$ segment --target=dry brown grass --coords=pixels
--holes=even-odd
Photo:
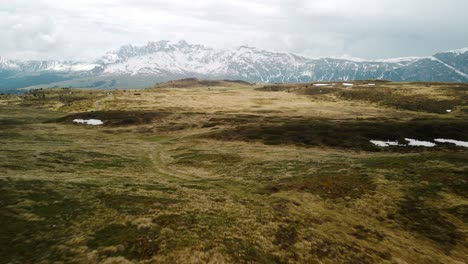
[[[69,262],[80,263],[460,263],[467,262],[468,248],[466,241],[466,192],[467,150],[462,148],[417,149],[410,152],[371,152],[327,145],[307,147],[291,145],[266,145],[261,142],[215,140],[205,135],[246,125],[282,125],[288,120],[305,120],[385,124],[388,120],[404,122],[411,118],[431,118],[440,122],[465,122],[466,114],[458,110],[450,115],[403,110],[359,101],[345,101],[336,96],[336,91],[325,94],[280,91],[270,92],[254,89],[259,87],[218,87],[185,89],[151,89],[136,91],[79,91],[66,95],[60,90],[46,90],[46,101],[30,96],[2,98],[0,109],[0,219],[3,227],[0,232],[0,257],[7,262],[33,263]],[[451,85],[377,83],[396,90],[421,89],[407,93],[463,98],[460,92],[452,93]],[[74,125],[70,120],[76,117],[94,117],[109,121],[108,125],[97,127]]]

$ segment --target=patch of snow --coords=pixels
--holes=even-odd
[[[437,144],[427,141],[421,141],[413,139],[407,138],[404,139],[409,142],[408,145],[409,146],[416,146],[431,147],[435,147],[436,145]]]
[[[425,58],[423,57],[400,57],[402,58],[398,58],[382,59],[374,60],[375,62],[392,63],[412,62],[421,59]]]
[[[375,86],[377,84],[373,83],[368,83],[368,86]]]
[[[398,146],[403,146],[405,145],[400,145],[398,141],[387,141],[389,140],[385,141],[375,140],[370,140],[371,143],[377,146],[381,147]]]
[[[458,55],[463,54],[468,52],[468,47],[463,48],[454,50],[452,50],[446,52],[454,53]]]
[[[89,71],[101,65],[95,64],[75,64],[70,67],[70,71]]]
[[[360,57],[355,57],[348,55],[342,55],[340,56],[324,57],[320,57],[318,58],[328,59],[345,60],[346,60],[354,62],[366,62],[370,61],[369,59],[359,58]]]
[[[97,125],[101,125],[104,123],[100,120],[96,119],[87,119],[89,120],[81,119],[74,119],[73,121],[74,123],[90,125],[96,126]]]
[[[49,70],[61,72],[72,72],[89,71],[100,65],[96,64],[76,63],[74,63],[73,63],[53,61],[49,63],[48,64],[44,70]]]
[[[468,147],[468,142],[464,141],[455,140],[447,139],[439,139],[441,138],[433,140],[440,143],[451,143],[456,145],[457,146]]]
[[[301,76],[312,77],[313,75],[313,73],[312,72],[307,70],[308,71],[304,71],[301,75]]]
[[[313,84],[313,86],[327,86],[330,84],[326,84],[318,83],[317,84]]]
[[[12,61],[0,56],[0,68],[5,69],[18,69],[19,67],[16,63]]]
[[[451,113],[453,111],[449,109],[446,110],[447,113]]]
[[[353,86],[353,84],[351,83],[344,83],[341,85],[348,86]]]

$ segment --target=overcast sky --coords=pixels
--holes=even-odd
[[[241,45],[248,45],[270,50],[290,52],[312,57],[333,56],[348,56],[373,59],[408,56],[427,56],[439,51],[468,47],[468,0],[188,0],[0,0],[0,56],[23,59],[75,59],[88,60],[125,44],[143,45],[149,41],[168,40],[176,41],[182,39],[195,44],[202,44],[217,48],[231,48]]]

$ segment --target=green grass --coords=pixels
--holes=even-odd
[[[404,200],[400,204],[399,216],[396,218],[404,228],[419,234],[438,243],[445,248],[449,250],[459,242],[463,241],[464,237],[462,233],[454,224],[447,220],[445,216],[437,209],[427,204],[425,199],[429,199],[433,192],[425,188],[410,189]]]
[[[207,153],[201,150],[190,150],[187,152],[183,153],[172,156],[177,164],[193,165],[200,164],[200,167],[207,163],[226,164],[232,164],[240,161],[242,159],[237,155],[233,154],[215,153]]]
[[[140,111],[141,105],[120,99],[99,105],[103,107],[113,106],[114,110],[91,112],[94,101],[105,95],[96,91],[44,90],[46,98],[23,98],[23,103],[31,106],[0,106],[0,223],[0,263],[95,263],[127,260],[136,263],[183,263],[187,262],[248,263],[406,263],[466,263],[467,176],[468,162],[465,148],[443,145],[433,148],[377,148],[369,143],[369,139],[400,140],[409,137],[421,140],[432,140],[437,137],[466,140],[467,123],[458,107],[452,116],[428,114],[415,103],[415,112],[397,111],[400,106],[387,107],[383,101],[366,108],[362,102],[344,101],[335,95],[342,90],[360,90],[358,83],[351,89],[327,90],[325,95],[313,87],[292,88],[289,93],[267,93],[276,100],[262,112],[242,106],[214,112],[207,108],[153,108]],[[445,89],[445,84],[396,84],[379,82],[376,88],[389,86],[395,96],[409,96],[405,89],[429,89],[431,93],[418,92],[431,100],[464,100],[464,88]],[[356,119],[348,113],[341,119],[326,119],[306,109],[318,109],[316,104],[339,115],[336,107],[342,103],[363,119]],[[105,128],[71,124],[71,118],[102,118],[110,122]],[[167,93],[175,96],[182,91],[151,90],[151,96]],[[247,95],[262,100],[265,93],[251,89]],[[210,94],[224,92],[199,89],[185,92]],[[41,110],[52,106],[75,114]],[[293,98],[298,98],[304,108],[298,108]],[[288,108],[282,96],[291,101]]]
[[[123,256],[129,259],[147,259],[158,253],[159,249],[159,230],[152,228],[139,228],[133,225],[111,224],[99,230],[97,230],[87,244],[91,249],[97,249],[101,247],[118,246],[121,247],[116,249],[116,252],[104,253],[105,256]]]
[[[237,238],[227,238],[222,242],[225,246],[225,251],[233,260],[233,262],[238,263],[286,263],[286,261],[280,257],[264,250],[258,245],[254,242]]]
[[[405,95],[394,91],[394,89],[385,87],[371,88],[359,88],[359,87],[352,90],[343,90],[338,92],[337,95],[341,98],[347,100],[360,100],[374,103],[378,103],[385,106],[393,107],[398,109],[441,114],[447,114],[446,109],[454,109],[463,106],[466,102],[465,100],[457,99],[436,99],[421,95]]]
[[[320,197],[333,199],[340,198],[358,198],[365,194],[366,194],[375,190],[375,185],[367,175],[355,175],[344,172],[341,174],[336,173],[324,174],[310,175],[302,177],[294,177],[269,187],[267,188],[272,192],[293,190],[303,192],[308,192],[319,195]]]
[[[63,243],[70,238],[70,224],[91,211],[87,205],[54,191],[57,185],[39,181],[2,181],[0,195],[0,217],[2,225],[0,232],[1,241],[0,244],[0,255],[5,263],[25,263],[45,261],[52,261],[62,259],[63,256],[58,256],[54,254],[56,247]],[[36,216],[38,219],[29,219],[24,217],[23,213],[29,213]],[[30,201],[33,203],[28,206],[19,206],[18,204],[25,201]]]
[[[165,209],[171,206],[181,202],[182,200],[165,197],[149,196],[145,196],[129,194],[101,194],[97,196],[99,200],[103,202],[106,207],[111,208],[125,214],[146,214],[151,213],[156,210]]]

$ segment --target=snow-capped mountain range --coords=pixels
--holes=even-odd
[[[29,87],[69,87],[136,88],[150,86],[157,82],[190,77],[213,79],[236,79],[259,83],[330,81],[345,81],[371,79],[383,79],[397,81],[430,81],[453,82],[468,82],[468,48],[438,53],[429,57],[413,57],[382,60],[346,59],[332,58],[309,58],[289,53],[273,52],[245,46],[227,50],[210,48],[202,45],[194,45],[184,42],[157,41],[141,46],[126,45],[115,51],[108,52],[94,62],[89,63],[73,61],[15,61],[0,57],[0,89],[13,89]]]

